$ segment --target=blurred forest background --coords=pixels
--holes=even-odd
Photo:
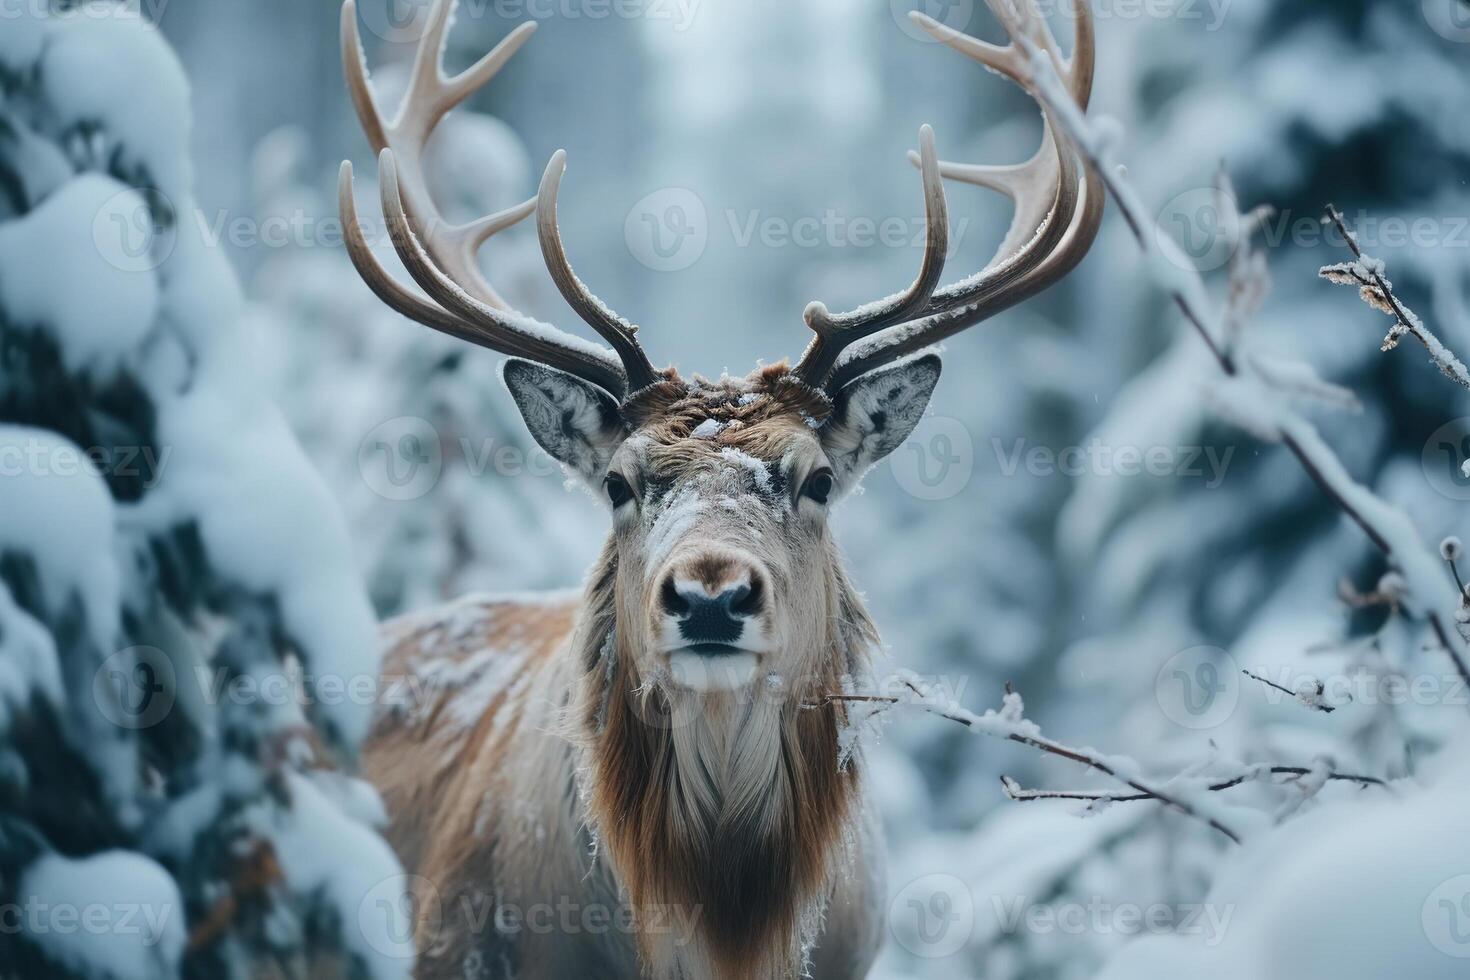
[[[1410,776],[1467,710],[1438,698],[1408,706],[1360,696],[1325,714],[1241,676],[1241,667],[1291,686],[1297,677],[1448,673],[1404,617],[1343,598],[1377,589],[1386,564],[1290,457],[1209,412],[1211,362],[1152,283],[1114,212],[1087,261],[1059,287],[946,345],[946,375],[920,431],[834,517],[838,537],[898,666],[946,685],[973,710],[994,706],[1010,681],[1049,734],[1175,773],[1211,754],[1308,766],[1325,753],[1341,771]],[[903,287],[919,264],[922,215],[917,175],[903,157],[927,121],[946,160],[1012,162],[1028,157],[1042,134],[1035,106],[1006,83],[912,32],[910,8],[999,42],[995,19],[971,0],[645,0],[624,17],[576,0],[463,1],[446,56],[451,71],[469,63],[532,13],[542,26],[497,80],[445,124],[433,150],[432,184],[451,219],[487,213],[530,197],[547,158],[568,149],[561,224],[579,274],[615,308],[637,318],[653,356],[711,376],[800,353],[808,300],[844,308]],[[1319,266],[1348,258],[1318,220],[1336,202],[1407,299],[1454,349],[1470,349],[1465,277],[1470,268],[1470,10],[1456,0],[1097,0],[1100,60],[1093,108],[1122,122],[1128,172],[1160,222],[1221,288],[1229,253],[1209,188],[1223,161],[1243,206],[1274,205],[1263,246],[1274,284],[1252,331],[1259,347],[1299,358],[1360,397],[1361,411],[1313,415],[1350,472],[1409,514],[1429,545],[1468,527],[1470,403],[1412,344],[1380,354],[1386,320],[1316,278]],[[337,0],[260,0],[247,4],[153,0],[152,18],[177,53],[192,90],[194,193],[202,225],[242,281],[241,334],[259,377],[343,511],[373,607],[384,618],[471,591],[575,587],[602,541],[606,515],[534,449],[497,378],[497,360],[387,313],[352,272],[334,229],[337,163],[354,160],[363,209],[375,216],[372,161],[341,84]],[[998,779],[1076,789],[1087,773],[921,714],[891,716],[874,742],[872,766],[890,837],[890,890],[946,912],[958,901],[964,941],[955,950],[896,920],[877,975],[1042,980],[1091,976],[1132,936],[1125,928],[1013,928],[1003,914],[1016,903],[1199,903],[1229,846],[1206,826],[1150,804],[1089,808],[1007,802]],[[563,326],[572,321],[544,273],[531,227],[499,236],[484,256],[496,284],[519,309]],[[377,91],[392,94],[412,52],[413,2],[360,0]],[[955,275],[986,263],[1010,216],[1004,200],[951,184]],[[1192,713],[1189,682],[1208,678],[1214,711]],[[876,243],[868,227],[896,221],[903,234]],[[1137,474],[1121,460],[1132,452],[1156,464]],[[1463,849],[1444,874],[1470,872]]]

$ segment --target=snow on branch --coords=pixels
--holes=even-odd
[[[1026,789],[1009,776],[1002,776],[1002,783],[1008,798],[1018,802],[1052,799],[1112,803],[1144,801],[1158,799],[1151,794],[1139,793],[1126,794],[1095,791],[1062,791]],[[1211,792],[1222,792],[1273,776],[1286,776],[1285,784],[1313,774],[1314,770],[1307,767],[1279,766],[1252,766],[1245,773],[1226,779],[1209,782],[1205,788]],[[1328,771],[1325,780],[1355,783],[1364,786],[1370,785],[1388,789],[1388,784],[1380,778]]]
[[[1227,824],[1204,799],[1210,794],[1207,787],[1172,786],[1168,789],[1148,783],[1138,762],[1128,757],[1102,754],[1093,749],[1072,747],[1045,737],[1037,724],[1024,718],[1023,698],[1008,685],[1001,708],[977,715],[940,693],[928,690],[915,676],[903,681],[908,692],[897,696],[862,694],[825,694],[803,702],[803,707],[815,708],[837,703],[863,703],[872,705],[913,707],[962,725],[976,734],[1009,740],[1076,763],[1116,779],[1135,791],[1134,799],[1153,799],[1185,815],[1202,821],[1237,844],[1243,842],[1241,833]]]
[[[1322,699],[1325,689],[1321,681],[1312,680],[1304,684],[1299,690],[1294,690],[1244,668],[1242,674],[1267,686],[1287,694],[1303,706],[1324,713],[1331,713],[1335,711],[1335,707],[1324,703]]]
[[[1470,371],[1424,324],[1420,318],[1395,295],[1391,281],[1387,279],[1383,260],[1367,255],[1337,208],[1329,204],[1326,213],[1353,253],[1355,261],[1324,266],[1319,272],[1320,277],[1332,283],[1357,287],[1361,298],[1369,306],[1394,318],[1395,322],[1382,343],[1381,350],[1387,352],[1394,350],[1404,336],[1411,335],[1421,343],[1444,375],[1470,390]]]
[[[1078,109],[1044,51],[1023,38],[1020,42],[1029,54],[1037,92],[1055,123],[1067,132],[1117,205],[1141,253],[1145,272],[1172,300],[1209,349],[1225,378],[1212,394],[1214,406],[1230,420],[1241,424],[1263,440],[1278,442],[1289,451],[1328,497],[1357,525],[1404,578],[1406,602],[1425,620],[1461,678],[1470,684],[1470,666],[1447,625],[1445,611],[1461,604],[1407,516],[1355,481],[1307,418],[1288,405],[1289,396],[1300,393],[1300,379],[1283,387],[1282,378],[1295,373],[1257,369],[1250,358],[1237,357],[1238,316],[1260,300],[1259,284],[1232,282],[1230,307],[1222,314],[1212,307],[1201,275],[1165,234],[1155,234],[1156,225],[1122,168],[1111,159],[1118,142],[1118,125],[1110,120],[1090,120]],[[1259,210],[1242,218],[1239,247],[1249,253],[1230,267],[1232,276],[1263,276],[1264,264],[1249,259],[1250,230],[1259,224]],[[1221,199],[1229,201],[1229,182],[1222,173],[1215,187]]]

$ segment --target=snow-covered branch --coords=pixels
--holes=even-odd
[[[1110,120],[1090,120],[1078,110],[1049,60],[1035,45],[1028,45],[1039,94],[1056,124],[1068,132],[1118,207],[1142,255],[1145,272],[1169,296],[1208,347],[1225,378],[1212,394],[1216,409],[1263,440],[1278,442],[1291,452],[1314,481],[1365,534],[1404,578],[1407,604],[1426,621],[1462,679],[1470,684],[1470,666],[1448,627],[1444,611],[1460,605],[1438,563],[1423,544],[1407,515],[1355,482],[1311,422],[1290,405],[1289,398],[1300,391],[1283,390],[1271,372],[1258,371],[1250,359],[1237,356],[1239,325],[1226,329],[1239,312],[1260,299],[1260,288],[1239,282],[1231,283],[1231,309],[1221,313],[1210,303],[1202,276],[1165,234],[1155,234],[1156,225],[1123,171],[1110,157],[1118,141],[1118,126]],[[1250,234],[1261,212],[1253,212],[1240,220],[1240,240],[1234,244],[1246,253],[1232,263],[1232,275],[1263,276],[1264,264],[1250,259]],[[1229,200],[1228,182],[1222,175],[1216,186],[1222,200]],[[1311,371],[1303,364],[1291,372]]]
[[[1387,279],[1385,263],[1381,259],[1365,254],[1356,236],[1347,226],[1341,213],[1334,205],[1328,205],[1327,214],[1353,254],[1355,261],[1324,266],[1318,274],[1331,283],[1358,287],[1360,298],[1369,306],[1394,318],[1395,322],[1380,347],[1383,352],[1394,350],[1404,336],[1411,335],[1423,345],[1436,365],[1444,375],[1470,390],[1470,373],[1465,366],[1394,292],[1392,282]]]
[[[1336,708],[1323,702],[1324,685],[1319,681],[1313,680],[1302,688],[1295,690],[1245,669],[1242,674],[1256,681],[1290,696],[1305,707],[1324,713],[1333,713]]]
[[[1037,724],[1024,718],[1024,705],[1020,695],[1008,687],[1001,708],[988,710],[982,715],[977,715],[945,696],[928,690],[916,678],[905,681],[908,693],[901,696],[861,694],[826,694],[804,702],[804,707],[812,708],[837,703],[859,703],[883,706],[906,706],[915,708],[962,725],[976,734],[1008,740],[1082,765],[1118,780],[1136,792],[1136,799],[1153,799],[1183,814],[1202,821],[1234,842],[1241,843],[1243,837],[1200,803],[1200,793],[1185,787],[1165,789],[1147,781],[1139,764],[1131,758],[1100,753],[1093,749],[1070,746],[1045,737]]]
[[[1002,784],[1008,798],[1018,802],[1052,799],[1112,803],[1157,800],[1155,795],[1142,793],[1123,794],[1094,791],[1063,791],[1026,789],[1009,776],[1002,776]],[[1254,766],[1246,773],[1226,779],[1210,782],[1204,787],[1211,792],[1223,792],[1271,776],[1287,776],[1287,783],[1306,777],[1315,770],[1306,767],[1290,766]],[[1326,781],[1350,782],[1365,786],[1371,785],[1387,788],[1387,782],[1376,777],[1340,773],[1328,771]]]

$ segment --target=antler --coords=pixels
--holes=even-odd
[[[636,328],[609,311],[570,271],[556,223],[556,192],[566,156],[560,151],[549,165],[537,198],[458,226],[445,221],[429,194],[422,164],[424,147],[442,116],[493,78],[536,28],[534,21],[521,25],[472,67],[451,79],[442,74],[441,57],[454,0],[436,0],[417,50],[406,94],[393,121],[384,123],[374,103],[359,35],[354,0],[344,0],[341,24],[342,56],[347,85],[366,137],[379,155],[379,187],[383,210],[395,249],[412,277],[429,296],[429,301],[402,286],[380,265],[363,236],[353,199],[351,162],[344,161],[339,177],[339,203],[348,253],[362,278],[385,304],[417,322],[500,353],[533,359],[581,377],[623,398],[659,378],[635,337]],[[617,354],[513,311],[482,276],[475,258],[479,249],[490,237],[536,212],[543,255],[557,285],[569,304],[612,346]]]
[[[916,161],[923,175],[929,230],[920,276],[910,291],[833,318],[819,302],[808,307],[805,319],[816,334],[793,373],[806,384],[834,391],[868,371],[945,339],[1033,295],[1065,276],[1089,250],[1100,225],[1104,202],[1097,175],[1064,130],[1055,125],[1037,86],[1035,57],[1045,57],[1063,80],[1079,108],[1084,112],[1090,99],[1095,55],[1094,26],[1087,0],[1070,0],[1076,26],[1073,56],[1063,60],[1054,36],[1028,0],[986,0],[1012,40],[1001,48],[951,29],[920,12],[910,17],[932,37],[1014,81],[1042,107],[1045,127],[1042,146],[1030,160],[1020,165],[988,166],[933,162],[932,134],[925,127]],[[940,176],[1003,192],[1016,203],[1011,227],[995,257],[980,273],[952,286],[935,290],[947,245],[944,202]]]

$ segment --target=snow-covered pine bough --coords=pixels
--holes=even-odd
[[[387,624],[383,676],[419,680],[413,709],[380,708],[362,762],[390,812],[389,840],[419,887],[415,926],[420,978],[648,976],[662,978],[863,977],[882,942],[885,890],[879,826],[865,795],[862,759],[844,757],[844,704],[802,705],[806,694],[839,690],[844,676],[862,676],[878,637],[827,530],[827,509],[912,431],[941,373],[938,356],[918,352],[1038,292],[1070,271],[1094,242],[1104,206],[1099,181],[1062,128],[1048,124],[1038,154],[1022,165],[991,167],[939,163],[927,125],[919,136],[928,243],[917,280],[906,291],[841,315],[813,302],[804,319],[815,335],[799,360],[716,381],[654,368],[629,323],[605,307],[572,273],[557,226],[557,195],[565,154],[554,155],[533,201],[461,226],[444,221],[425,185],[422,150],[441,117],[492,77],[535,28],[527,22],[459,77],[443,77],[441,55],[453,3],[434,4],[399,112],[386,121],[371,96],[352,0],[342,8],[342,51],[349,90],[378,162],[380,198],[395,249],[423,294],[400,285],[371,255],[355,212],[350,164],[343,164],[339,196],[349,254],[364,280],[387,305],[422,324],[509,356],[503,377],[535,441],[607,500],[612,531],[580,595],[469,599]],[[1076,39],[1069,59],[1028,0],[987,0],[1013,40],[998,48],[913,14],[930,35],[1036,94],[1036,71],[1056,71],[1084,111],[1093,79],[1094,29],[1085,0],[1072,0]],[[566,301],[612,350],[514,313],[481,275],[474,256],[487,238],[534,212],[547,268]],[[949,235],[943,177],[991,188],[1015,200],[1015,219],[995,259],[979,274],[940,288]]]

